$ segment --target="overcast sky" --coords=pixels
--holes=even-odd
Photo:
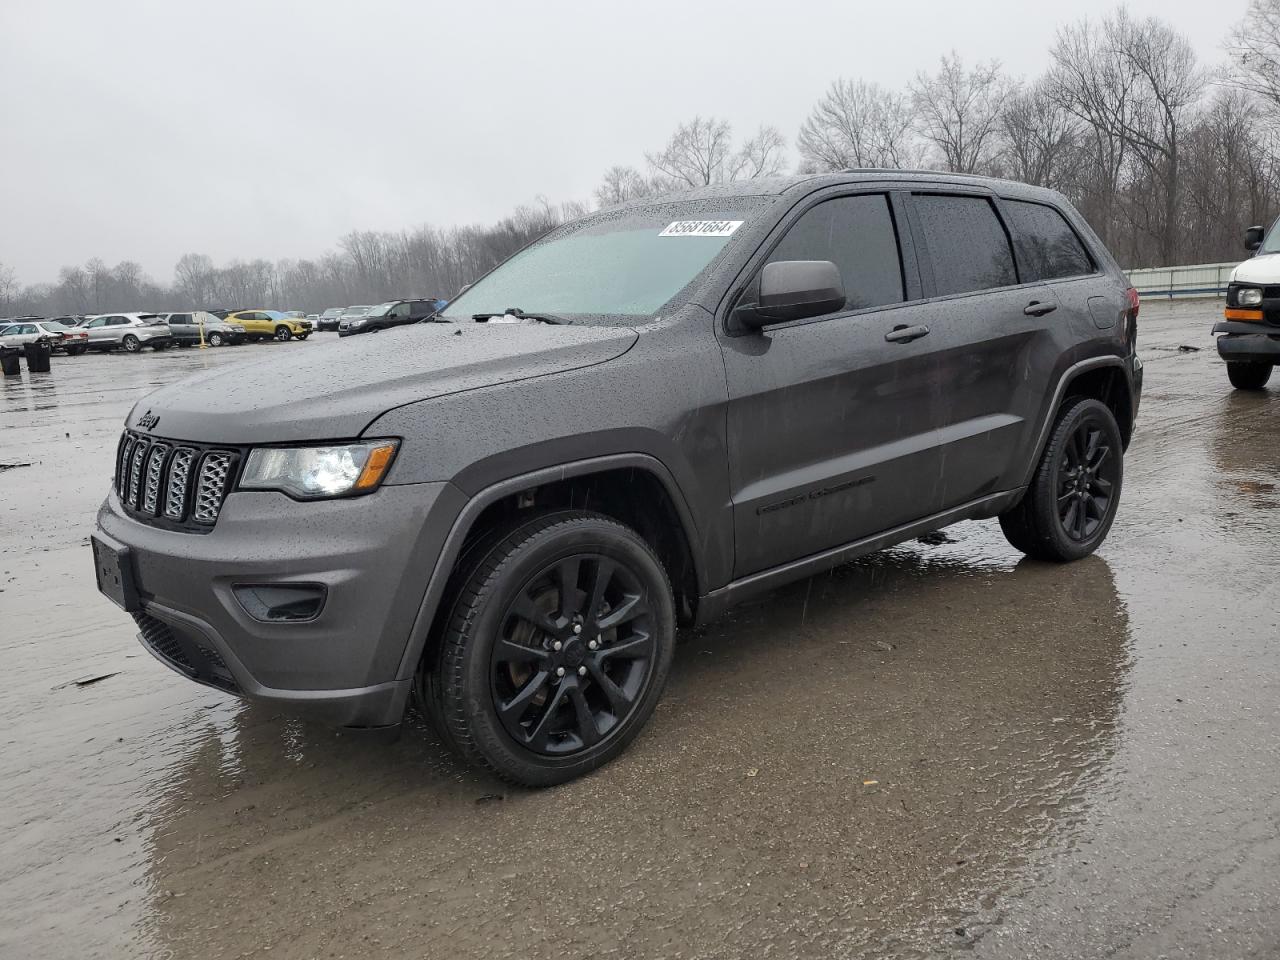
[[[1028,0],[846,2],[657,0],[638,2],[381,2],[377,0],[212,0],[0,0],[0,258],[26,283],[55,279],[58,267],[89,259],[138,260],[155,279],[168,283],[175,260],[184,252],[206,252],[216,260],[316,256],[353,228],[388,229],[491,221],[536,198],[588,200],[603,171],[614,163],[642,164],[643,152],[660,147],[676,124],[697,114],[723,116],[743,135],[766,122],[790,138],[831,80],[844,75],[901,87],[953,47],[968,61],[996,57],[1016,76],[1042,72],[1054,30],[1066,18],[1104,14],[1115,5],[1101,0],[1046,4]],[[1128,5],[1135,15],[1159,14],[1188,35],[1205,61],[1219,62],[1224,32],[1244,14],[1245,0],[1136,0]]]

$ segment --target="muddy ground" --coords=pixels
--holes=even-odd
[[[341,736],[192,684],[163,668],[136,643],[132,621],[95,592],[87,535],[108,480],[122,418],[137,396],[187,373],[265,351],[310,350],[314,343],[55,359],[53,375],[4,382],[0,411],[0,466],[0,499],[0,957],[580,957],[936,957],[963,951],[981,958],[1277,957],[1280,942],[1280,380],[1265,394],[1232,393],[1208,332],[1218,304],[1145,304],[1141,324],[1147,384],[1118,521],[1099,556],[1061,568],[1020,560],[992,522],[961,524],[933,542],[906,545],[780,591],[685,639],[664,700],[646,732],[618,762],[574,784],[543,792],[514,791],[457,763],[416,720],[392,747]]]

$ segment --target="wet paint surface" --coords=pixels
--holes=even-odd
[[[95,593],[87,534],[108,480],[124,413],[144,391],[199,370],[315,343],[54,360],[54,376],[2,384],[0,464],[32,463],[0,471],[0,726],[0,957],[330,956],[927,957],[962,951],[982,957],[1274,957],[1280,948],[1280,705],[1280,559],[1280,387],[1255,396],[1231,392],[1208,333],[1218,304],[1144,304],[1141,322],[1146,388],[1117,524],[1098,557],[1060,568],[1021,560],[991,522],[969,523],[787,587],[683,639],[665,697],[647,731],[620,760],[577,783],[538,793],[513,790],[458,764],[415,719],[397,745],[381,746],[310,726],[188,683],[159,664],[134,641],[132,621]]]

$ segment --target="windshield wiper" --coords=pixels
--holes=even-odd
[[[569,324],[573,322],[554,314],[539,312],[529,313],[515,306],[499,313],[480,313],[472,315],[472,319],[478,321],[485,321],[504,316],[511,316],[521,319],[531,319],[550,324]]]

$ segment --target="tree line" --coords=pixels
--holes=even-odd
[[[1238,260],[1242,227],[1272,221],[1280,210],[1280,0],[1252,0],[1245,17],[1227,36],[1225,64],[1201,64],[1187,38],[1158,17],[1133,18],[1123,6],[1102,20],[1079,20],[1058,29],[1042,76],[1013,78],[996,62],[969,64],[953,52],[898,91],[860,77],[836,78],[813,106],[791,144],[779,129],[764,125],[740,142],[726,120],[700,116],[679,124],[667,142],[635,164],[619,164],[606,171],[593,197],[599,207],[710,184],[796,172],[813,173],[856,167],[921,168],[1004,177],[1058,189],[1074,203],[1126,268]],[[0,315],[263,306],[310,310],[410,296],[449,296],[536,237],[589,209],[582,203],[553,204],[542,200],[491,225],[387,231],[353,231],[319,259],[234,261],[218,266],[205,254],[185,253],[168,285],[154,282],[131,260],[109,266],[99,259],[61,269],[56,282],[24,286],[0,263]]]

